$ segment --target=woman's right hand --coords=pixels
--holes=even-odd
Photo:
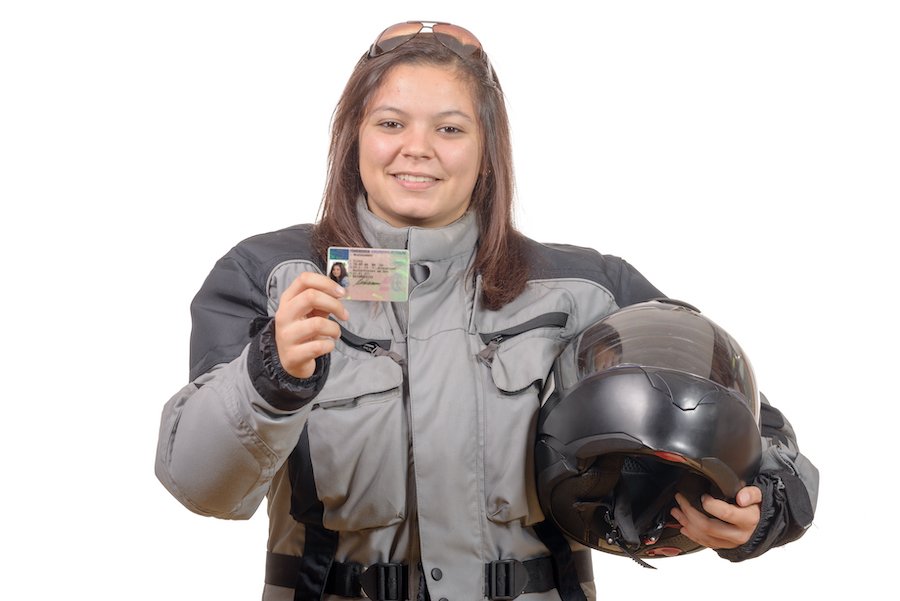
[[[340,336],[340,326],[328,316],[332,315],[345,321],[349,318],[349,314],[340,299],[347,293],[341,286],[326,276],[312,272],[304,272],[296,278],[280,297],[279,306],[275,314],[275,338],[279,359],[284,369],[295,378],[308,378],[315,372],[315,359],[330,352],[335,348],[335,342]]]

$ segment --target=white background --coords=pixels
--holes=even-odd
[[[732,565],[707,552],[658,562],[654,573],[619,557],[595,554],[600,598],[716,599],[881,597],[894,569],[889,558],[897,537],[894,450],[897,417],[897,219],[891,211],[900,197],[900,20],[895,2],[697,1],[504,4],[484,1],[359,3],[241,2],[41,2],[4,2],[0,11],[0,179],[3,295],[2,572],[0,598],[256,599],[261,592],[266,524],[265,510],[244,524],[203,518],[184,510],[154,479],[153,465],[160,409],[186,381],[190,300],[215,260],[244,236],[315,219],[323,185],[330,114],[353,65],[378,32],[397,21],[425,17],[463,24],[481,38],[504,85],[511,111],[518,175],[518,226],[532,238],[590,246],[625,257],[668,295],[691,301],[736,337],[753,360],[762,388],[795,425],[802,448],[822,470],[821,496],[815,524],[804,539],[753,561]]]

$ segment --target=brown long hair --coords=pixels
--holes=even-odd
[[[479,240],[470,274],[482,276],[482,302],[487,309],[498,309],[518,296],[524,288],[528,275],[523,249],[523,238],[514,227],[512,211],[514,180],[509,124],[503,93],[496,75],[479,52],[465,59],[443,46],[428,33],[423,32],[390,52],[370,59],[366,53],[358,62],[346,85],[333,115],[327,177],[319,218],[314,230],[313,245],[323,258],[329,246],[368,247],[358,223],[356,199],[365,193],[359,171],[359,130],[371,99],[392,68],[402,64],[423,64],[453,67],[467,80],[472,91],[482,133],[482,165],[472,195],[469,210],[476,212]]]

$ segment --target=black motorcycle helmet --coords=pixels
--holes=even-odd
[[[699,496],[706,492],[732,502],[737,492],[754,478],[760,463],[759,397],[751,365],[734,338],[691,306],[677,301],[660,300],[636,304],[617,311],[588,328],[560,354],[547,381],[538,423],[535,461],[538,496],[545,516],[572,538],[592,548],[631,557],[646,567],[651,567],[639,558],[676,556],[703,548],[680,533],[679,526],[670,515],[675,493],[681,491],[699,508]]]

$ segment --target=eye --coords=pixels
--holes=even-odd
[[[443,133],[450,134],[456,134],[463,133],[463,130],[451,125],[441,126],[443,127],[438,128],[438,131]]]
[[[402,127],[402,126],[399,122],[391,120],[385,120],[378,123],[379,127],[387,129],[398,129]]]

